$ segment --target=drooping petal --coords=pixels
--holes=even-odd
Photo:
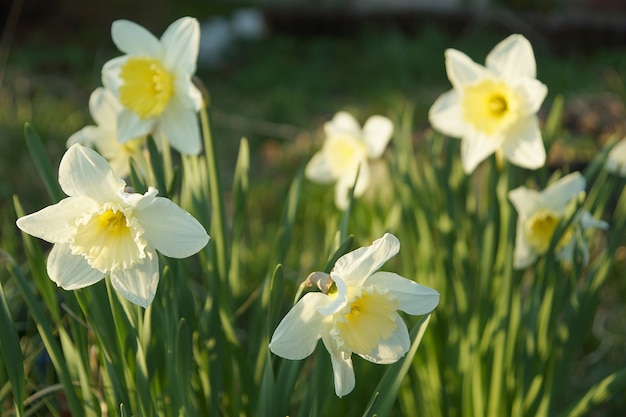
[[[464,136],[461,145],[461,159],[464,170],[466,174],[471,174],[479,164],[498,149],[501,145],[501,138],[489,137],[481,133],[474,131],[469,131],[471,132]]]
[[[183,74],[191,74],[195,72],[199,46],[200,36],[200,26],[196,19],[189,17],[183,17],[172,23],[166,30],[162,36],[161,40],[165,53],[163,61],[166,69],[170,71],[174,69],[182,69]]]
[[[396,322],[396,329],[389,338],[380,341],[379,345],[369,354],[358,354],[363,358],[371,362],[378,364],[388,364],[397,362],[408,350],[410,346],[410,342],[408,330],[402,318],[398,315],[396,315],[395,324]]]
[[[124,108],[119,112],[117,120],[117,131],[118,141],[121,143],[125,143],[133,139],[150,134],[154,128],[156,122],[155,118],[142,119],[134,112]]]
[[[144,237],[160,252],[169,257],[182,258],[195,254],[207,244],[209,237],[204,228],[193,216],[166,198],[156,197],[146,206],[135,208],[134,213],[136,218],[144,229]]]
[[[615,175],[626,177],[626,138],[622,138],[609,152],[606,159],[605,166],[607,170]]]
[[[348,300],[348,288],[344,280],[333,271],[331,271],[330,275],[335,284],[337,291],[333,297],[328,297],[327,301],[325,305],[321,306],[317,309],[319,313],[325,316],[329,316],[338,312],[344,308],[347,304]]]
[[[546,154],[537,117],[533,115],[519,121],[509,129],[505,140],[502,145],[502,148],[505,158],[515,165],[525,168],[532,169],[536,169],[541,167],[545,164],[546,158]]]
[[[445,61],[447,74],[450,81],[454,88],[458,90],[462,90],[466,86],[482,79],[490,76],[489,71],[484,67],[471,60],[466,54],[454,49],[447,49],[445,52]]]
[[[579,221],[581,226],[582,230],[586,230],[592,228],[598,228],[604,230],[608,230],[608,222],[594,218],[588,211],[585,210],[581,212]]]
[[[389,118],[379,115],[375,115],[368,118],[363,126],[362,135],[367,146],[369,158],[375,159],[381,157],[391,138],[393,133],[393,124]]]
[[[75,223],[77,219],[85,214],[96,210],[98,206],[94,200],[86,197],[79,196],[77,197],[70,197],[63,199],[58,203],[44,208],[34,213],[19,218],[16,223],[21,230],[31,235],[52,243],[57,243],[68,242],[71,237],[73,232],[72,227]]]
[[[112,39],[119,50],[129,55],[146,56],[154,58],[160,58],[163,54],[163,48],[160,41],[151,33],[146,29],[138,24],[128,20],[117,20],[112,23],[111,31]]]
[[[421,315],[429,313],[438,305],[440,298],[440,294],[435,290],[405,278],[395,273],[379,271],[371,275],[362,285],[375,285],[382,289],[386,289],[397,298],[400,303],[398,309],[412,315]]]
[[[305,171],[305,177],[314,182],[321,183],[331,183],[335,181],[335,178],[329,164],[324,152],[319,151],[313,155],[313,156],[306,166]]]
[[[59,168],[59,183],[63,191],[70,196],[86,196],[100,203],[114,201],[116,196],[117,191],[125,186],[125,182],[115,175],[106,160],[90,148],[77,144],[73,144],[66,152],[62,158]]]
[[[340,398],[350,393],[354,389],[355,383],[355,377],[351,357],[351,353],[337,350],[336,343],[328,334],[323,334],[322,337],[323,342],[331,357],[331,362],[333,370],[333,376],[336,395]]]
[[[99,281],[104,278],[104,274],[98,270],[91,267],[83,256],[72,254],[69,244],[63,243],[54,245],[48,256],[47,263],[47,271],[51,280],[61,287],[67,290],[73,290],[86,287]]]
[[[202,149],[200,133],[197,116],[193,110],[187,108],[176,98],[172,98],[167,107],[161,115],[160,126],[171,146],[183,154],[194,155],[198,154]]]
[[[451,90],[438,97],[429,110],[429,120],[431,124],[435,129],[448,136],[455,138],[459,138],[463,136],[469,127],[463,120],[462,110],[461,106],[459,93],[455,90]]]
[[[332,120],[324,124],[324,131],[327,136],[342,135],[348,135],[356,137],[360,136],[361,130],[359,123],[349,112],[341,111],[334,115]]]
[[[104,88],[100,87],[94,90],[90,96],[89,103],[90,112],[93,119],[94,119],[98,126],[105,128],[113,129],[117,123],[117,115],[122,107],[121,105],[112,92]]]
[[[573,172],[563,177],[550,185],[541,193],[542,197],[542,202],[545,207],[553,210],[558,213],[562,213],[571,199],[575,197],[581,192],[585,190],[586,182],[585,178],[578,172]]]
[[[123,296],[133,303],[146,308],[150,305],[154,298],[158,286],[159,278],[158,256],[153,248],[147,248],[145,252],[146,256],[142,263],[136,263],[133,268],[125,269],[121,268],[110,272],[111,285]]]
[[[287,314],[278,325],[273,334],[268,348],[275,354],[281,357],[292,360],[299,360],[308,357],[314,350],[325,326],[325,317],[317,311],[319,307],[324,305],[328,300],[328,296],[322,293],[316,292],[311,292],[304,295]]]
[[[376,271],[388,260],[398,253],[400,246],[399,240],[393,234],[385,233],[382,237],[376,240],[369,246],[360,248],[346,254],[339,258],[336,263],[334,268],[334,272],[343,278],[348,286],[359,287],[371,275]]]
[[[532,46],[526,38],[519,34],[515,34],[508,37],[496,45],[486,58],[486,63],[487,67],[496,74],[509,80],[524,77],[536,78],[536,64]]]

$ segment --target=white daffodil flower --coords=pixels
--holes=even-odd
[[[71,135],[67,142],[68,148],[77,143],[97,149],[100,154],[108,160],[115,174],[122,178],[126,178],[130,171],[130,160],[133,159],[139,171],[144,176],[148,174],[147,162],[143,152],[143,137],[129,140],[122,144],[117,140],[117,117],[122,108],[121,104],[110,91],[100,87],[91,94],[89,102],[90,113],[97,125],[89,125]]]
[[[130,301],[145,308],[151,303],[155,295],[159,279],[159,270],[156,250],[169,257],[180,258],[188,257],[202,249],[210,238],[201,224],[187,212],[168,199],[157,196],[158,191],[151,187],[145,194],[129,193],[124,181],[117,177],[104,159],[94,151],[77,143],[69,148],[61,160],[59,168],[59,184],[68,197],[55,204],[17,220],[17,226],[24,232],[54,244],[47,261],[47,270],[50,277],[56,284],[67,290],[79,289],[95,283],[108,275],[114,288]]]
[[[304,295],[280,322],[271,339],[269,347],[274,354],[290,360],[299,360],[311,355],[320,337],[331,357],[336,395],[341,397],[351,392],[356,384],[351,356],[354,352],[368,361],[379,364],[395,363],[408,351],[410,344],[408,329],[396,310],[400,310],[413,315],[429,314],[439,303],[439,292],[390,272],[375,271],[389,259],[398,253],[400,245],[398,239],[390,234],[385,234],[382,238],[375,240],[371,246],[360,248],[339,258],[330,274],[333,284],[328,292],[310,292]],[[318,277],[324,273],[317,273],[316,281],[328,281]],[[329,285],[318,285],[323,288]]]
[[[532,48],[527,39],[520,35],[511,35],[494,47],[487,57],[485,67],[474,62],[466,55],[459,51],[452,49],[446,50],[445,57],[447,74],[453,88],[439,97],[432,106],[429,112],[429,120],[433,127],[448,136],[462,139],[461,150],[461,158],[464,171],[469,174],[475,169],[478,164],[496,151],[501,152],[508,161],[521,167],[535,169],[544,166],[546,155],[536,114],[547,93],[547,87],[536,79],[536,64]]]
[[[514,268],[521,269],[528,267],[541,255],[545,254],[549,248],[555,231],[565,212],[568,203],[585,190],[586,181],[580,173],[574,172],[556,181],[540,192],[522,186],[510,191],[508,195],[518,214],[514,255]],[[593,227],[605,228],[607,223],[593,219],[587,211],[580,211],[573,220],[556,246],[557,258],[565,262],[571,263],[573,258],[573,250],[576,243],[582,248],[584,260],[588,260],[588,252],[586,244],[581,246],[578,237],[583,230]]]
[[[114,43],[125,55],[110,60],[102,67],[102,80],[105,87],[114,93],[122,105],[117,122],[118,139],[123,143],[134,138],[152,133],[160,142],[167,140],[172,147],[185,154],[198,154],[201,150],[200,132],[196,113],[201,109],[203,102],[201,93],[194,85],[191,79],[195,71],[199,45],[200,31],[198,22],[195,18],[186,17],[177,20],[169,26],[160,40],[138,24],[125,20],[113,21],[111,33]]]
[[[368,118],[362,128],[352,115],[346,112],[338,112],[330,122],[325,123],[324,128],[326,138],[322,149],[314,155],[307,165],[305,171],[306,177],[312,181],[320,183],[331,183],[336,182],[335,193],[335,202],[338,208],[345,210],[349,202],[348,194],[351,187],[355,186],[354,193],[355,198],[361,196],[367,188],[370,180],[370,172],[367,159],[376,159],[381,157],[393,134],[393,124],[387,117],[375,115]]]
[[[623,138],[608,153],[607,158],[605,162],[605,166],[608,171],[614,174],[619,176],[626,177],[626,138]]]

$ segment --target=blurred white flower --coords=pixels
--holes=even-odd
[[[349,203],[348,195],[350,188],[356,184],[354,192],[355,197],[361,196],[366,190],[370,180],[370,171],[367,159],[376,159],[382,155],[393,133],[393,124],[389,119],[383,116],[375,115],[368,118],[362,129],[353,116],[346,112],[338,112],[330,122],[325,123],[324,128],[326,138],[322,149],[315,154],[306,166],[305,173],[306,177],[312,181],[320,183],[331,183],[336,182],[335,195],[335,203],[340,209],[345,210]]]
[[[328,274],[316,273],[316,281],[321,282],[320,288],[331,288],[326,292],[310,292],[304,295],[280,322],[272,337],[269,347],[273,353],[286,359],[299,360],[311,355],[320,337],[331,357],[336,395],[341,397],[351,392],[355,384],[355,379],[351,357],[353,352],[371,362],[381,364],[395,363],[409,350],[410,342],[408,330],[397,309],[413,315],[429,314],[439,303],[439,292],[390,272],[377,271],[385,262],[398,253],[400,244],[397,238],[387,233],[370,246],[361,248],[347,254],[338,259],[328,279]]]
[[[605,164],[607,170],[612,173],[619,176],[626,177],[626,138],[622,138],[609,152]]]
[[[77,143],[97,149],[100,154],[108,160],[115,174],[122,178],[128,177],[130,170],[130,159],[134,160],[136,167],[144,178],[148,173],[147,161],[143,153],[143,137],[132,139],[122,144],[117,140],[117,118],[122,106],[111,92],[103,88],[97,88],[90,96],[89,105],[91,116],[97,124],[87,126],[71,135],[67,142],[68,148]]]
[[[167,256],[178,258],[188,257],[202,249],[208,243],[209,237],[202,225],[187,212],[168,199],[157,196],[158,191],[151,187],[145,194],[129,193],[123,180],[115,175],[105,160],[95,151],[76,143],[68,149],[61,161],[59,169],[59,184],[68,197],[55,204],[17,220],[17,226],[24,232],[54,244],[47,261],[47,270],[50,277],[56,284],[67,290],[82,288],[100,281],[104,276],[108,275],[114,288],[133,303],[146,307],[152,302],[158,285],[159,277],[157,250]]]
[[[586,183],[584,177],[575,171],[556,181],[540,192],[522,186],[510,191],[508,195],[518,214],[514,255],[514,268],[521,269],[528,267],[541,255],[545,254],[549,248],[555,231],[559,223],[563,218],[567,205],[580,194],[584,192]],[[567,263],[572,263],[574,246],[578,245],[581,249],[584,263],[588,262],[588,250],[586,244],[582,238],[582,231],[591,228],[607,228],[607,223],[595,219],[587,212],[582,209],[574,218],[567,229],[561,237],[555,248],[557,258]]]
[[[547,93],[547,87],[536,79],[536,64],[532,48],[527,39],[520,35],[511,35],[494,47],[487,57],[485,67],[474,62],[462,52],[449,48],[445,53],[447,75],[454,88],[439,97],[432,106],[429,112],[430,122],[434,128],[451,137],[462,138],[461,158],[464,171],[469,174],[481,162],[496,151],[502,152],[505,158],[514,164],[524,168],[535,169],[544,166],[546,155],[536,114]]]
[[[196,113],[201,109],[203,102],[201,93],[191,80],[195,72],[199,45],[200,33],[199,24],[195,18],[184,17],[172,23],[164,33],[160,40],[138,24],[125,20],[113,21],[111,33],[114,43],[125,55],[110,60],[102,67],[102,80],[105,87],[115,94],[122,105],[117,122],[118,139],[122,143],[140,136],[152,133],[159,142],[167,140],[172,147],[185,154],[198,154],[201,150],[201,137]]]

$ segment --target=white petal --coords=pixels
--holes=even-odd
[[[102,126],[109,129],[114,129],[117,123],[117,115],[122,108],[121,105],[113,93],[105,88],[100,87],[95,90],[92,93],[89,100],[89,106],[91,115],[96,122],[98,126]]]
[[[139,56],[146,56],[156,58],[162,57],[163,53],[163,47],[157,38],[145,28],[131,21],[125,20],[118,20],[113,22],[111,29],[111,33],[113,41],[119,50],[127,54]]]
[[[525,221],[530,216],[539,208],[541,207],[542,201],[541,194],[534,190],[522,186],[508,192],[508,197],[512,203],[521,219]]]
[[[348,299],[348,288],[346,283],[341,276],[339,276],[333,271],[331,271],[330,276],[335,283],[337,290],[334,297],[328,297],[326,304],[321,306],[317,309],[320,314],[324,316],[328,316],[336,313],[346,307]]]
[[[114,58],[106,62],[103,66],[101,73],[102,82],[105,88],[112,93],[115,97],[119,99],[119,89],[125,83],[120,76],[121,69],[126,63],[130,56],[126,55],[124,56]]]
[[[508,37],[496,45],[486,58],[486,64],[489,69],[495,73],[509,80],[524,77],[536,78],[536,63],[532,47],[527,39],[521,35],[515,34]]]
[[[368,118],[363,126],[362,135],[368,149],[368,156],[373,159],[379,158],[383,153],[391,138],[393,133],[393,124],[389,118],[379,115],[375,115]]]
[[[382,289],[386,289],[399,300],[400,304],[398,309],[413,315],[421,315],[429,313],[438,305],[440,298],[440,294],[435,290],[405,278],[395,273],[379,271],[373,274],[365,281],[363,285],[375,285]]]
[[[335,114],[332,120],[324,124],[324,131],[327,136],[342,135],[349,135],[355,137],[359,137],[361,133],[361,127],[355,118],[347,112],[342,111]]]
[[[203,99],[202,94],[199,89],[195,86],[190,77],[179,77],[175,80],[175,84],[174,88],[176,97],[185,108],[198,112],[202,109],[203,103]]]
[[[526,79],[519,80],[516,86],[516,89],[523,98],[523,107],[519,110],[524,116],[537,114],[547,94],[548,90],[546,85],[535,79],[525,78]]]
[[[354,187],[354,198],[357,198],[364,194],[370,182],[370,171],[369,166],[366,160],[364,160],[358,171],[358,178],[355,185],[355,176],[357,173],[346,175],[339,178],[335,187],[335,203],[340,210],[345,210],[348,208],[349,200],[349,193],[351,188]]]
[[[159,276],[158,258],[156,252],[151,248],[146,248],[146,257],[141,264],[135,264],[134,268],[126,269],[119,269],[111,272],[110,277],[112,286],[123,296],[133,303],[146,308],[150,305],[154,298],[158,286]]]
[[[381,341],[379,345],[368,355],[362,354],[358,355],[371,362],[378,364],[387,364],[394,363],[404,356],[410,347],[410,340],[408,330],[405,323],[399,315],[396,316],[395,322],[397,327],[390,337]]]
[[[103,278],[105,274],[91,267],[83,256],[77,255],[73,255],[68,244],[63,243],[61,244],[55,244],[50,252],[47,261],[47,271],[51,280],[61,287],[67,290],[73,290],[86,287],[99,281]]]
[[[306,166],[305,171],[305,177],[314,182],[321,183],[331,183],[335,181],[335,179],[328,163],[328,160],[325,156],[325,152],[319,151],[313,155],[313,156]]]
[[[608,223],[602,220],[596,219],[587,211],[585,210],[581,212],[580,219],[580,224],[582,229],[585,230],[592,228],[598,228],[604,230],[608,230]]]
[[[336,347],[336,343],[334,339],[328,335],[322,335],[323,342],[331,357],[331,362],[333,370],[333,374],[336,396],[342,397],[350,393],[354,389],[355,383],[355,379],[352,361],[351,358],[351,353],[339,351]]]
[[[187,108],[178,100],[174,97],[170,102],[162,114],[159,125],[165,135],[171,146],[183,154],[194,155],[199,154],[202,149],[201,139],[197,115],[193,110]]]
[[[166,69],[171,70],[180,68],[186,74],[193,74],[196,69],[200,37],[200,28],[197,20],[190,17],[183,17],[172,23],[162,35],[161,40],[165,53],[163,61]]]
[[[117,120],[117,135],[119,143],[125,143],[130,140],[150,134],[154,128],[157,120],[153,118],[142,119],[134,112],[124,108],[119,112]]]
[[[47,207],[39,211],[23,217],[19,218],[16,223],[21,230],[31,235],[52,243],[68,242],[71,237],[73,232],[72,227],[78,218],[97,209],[97,205],[94,200],[84,197],[70,197],[63,199],[58,203]]]
[[[472,173],[476,166],[497,150],[501,145],[501,140],[497,137],[490,137],[473,130],[462,138],[461,149],[461,157],[463,168],[466,174]]]
[[[448,136],[455,138],[461,138],[469,128],[463,120],[462,109],[460,103],[460,94],[455,90],[451,90],[438,97],[429,110],[429,120],[433,128]]]
[[[471,60],[466,54],[454,49],[447,49],[445,52],[445,61],[447,74],[450,81],[455,89],[461,90],[466,86],[474,83],[480,80],[491,76],[487,69]]]
[[[573,172],[563,177],[550,185],[541,192],[542,204],[546,207],[560,213],[564,211],[569,201],[585,189],[586,181],[584,177],[578,172]]]
[[[626,138],[622,138],[609,152],[605,164],[607,170],[612,173],[616,175],[622,176],[626,176]]]
[[[91,147],[100,141],[100,139],[102,136],[102,131],[98,126],[89,125],[91,126],[86,126],[71,135],[68,139],[66,143],[66,147],[68,148],[77,143]]]
[[[203,226],[189,213],[168,199],[161,197],[156,197],[148,205],[134,209],[135,216],[144,229],[144,237],[160,252],[169,257],[180,258],[191,256],[203,248],[207,243],[209,238]]]
[[[502,148],[505,158],[515,165],[525,168],[532,169],[536,169],[541,167],[545,164],[546,158],[546,154],[537,117],[533,115],[519,121],[508,130]]]
[[[530,248],[525,239],[523,223],[523,219],[518,218],[516,229],[516,234],[514,251],[513,258],[513,267],[516,269],[523,269],[531,265],[537,259],[537,255],[535,251]]]
[[[312,292],[304,295],[293,307],[282,320],[274,331],[269,345],[269,349],[278,356],[292,360],[299,360],[308,357],[314,350],[323,332],[325,316],[318,313],[317,309],[328,301],[328,296],[322,293],[316,292]]]
[[[369,246],[360,248],[344,255],[337,260],[333,270],[337,275],[341,276],[349,287],[356,287],[361,286],[364,281],[384,264],[388,260],[398,253],[400,246],[399,240],[393,234],[385,233],[384,236],[376,240]]]
[[[89,197],[96,201],[101,203],[106,202],[115,201],[117,191],[125,186],[125,182],[115,175],[106,160],[93,150],[79,144],[73,144],[66,152],[62,158],[59,168],[59,183],[63,191],[70,196],[84,196]]]

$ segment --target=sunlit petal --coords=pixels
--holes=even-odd
[[[399,315],[397,315],[395,320],[397,328],[390,337],[381,341],[373,351],[369,354],[360,354],[358,355],[373,363],[382,364],[390,364],[396,362],[406,354],[410,346],[410,342],[408,330],[405,323]]]
[[[460,100],[459,93],[455,90],[451,90],[438,97],[429,110],[429,121],[434,128],[444,134],[454,138],[459,138],[463,136],[469,127],[463,120],[462,109],[460,105]]]
[[[392,234],[386,233],[384,236],[376,240],[369,246],[361,248],[344,255],[337,260],[334,268],[334,272],[343,278],[349,286],[360,286],[371,274],[377,270],[388,260],[398,253],[400,246],[398,239]]]
[[[163,53],[163,49],[158,39],[151,33],[143,27],[129,20],[118,20],[113,22],[111,29],[111,33],[113,41],[119,50],[130,55],[144,55],[152,57],[160,57]]]
[[[527,77],[534,78],[536,75],[536,63],[532,47],[526,38],[514,33],[496,45],[486,58],[486,66],[497,75],[514,79],[522,77]]]
[[[333,339],[325,335],[322,335],[322,339],[326,348],[330,353],[333,372],[333,376],[336,395],[340,398],[350,393],[354,389],[355,383],[355,377],[351,357],[351,353],[338,350]]]
[[[110,275],[111,283],[116,290],[123,296],[133,303],[146,308],[150,305],[155,296],[159,280],[159,275],[158,258],[156,252],[152,249],[146,250],[146,257],[142,263],[136,263],[133,268],[125,269],[119,269],[112,271]]]
[[[421,315],[429,313],[438,305],[440,298],[440,294],[435,290],[407,279],[395,273],[390,272],[378,271],[371,275],[363,284],[366,285],[375,285],[378,287],[387,289],[400,303],[398,309],[412,315]]]
[[[482,66],[476,63],[463,53],[454,49],[447,49],[445,52],[445,61],[447,74],[450,81],[455,89],[462,88],[467,85],[489,76],[489,72]]]
[[[48,255],[47,264],[47,271],[51,280],[61,287],[67,290],[73,290],[86,287],[99,281],[103,278],[105,274],[90,266],[84,257],[77,255],[73,255],[68,244],[63,243],[59,244],[55,244]]]
[[[307,293],[300,299],[281,321],[274,332],[269,345],[270,350],[275,354],[284,358],[294,360],[304,359],[313,352],[322,334],[325,324],[326,317],[317,312],[317,308],[324,305],[328,300],[328,296],[321,293]]]
[[[362,134],[368,150],[368,156],[373,159],[381,157],[391,138],[393,133],[393,125],[390,119],[386,117],[378,115],[374,115],[367,119],[363,126]]]
[[[195,72],[200,38],[200,27],[197,20],[189,17],[183,17],[172,23],[166,30],[161,38],[162,45],[165,51],[164,60],[165,65],[167,69],[178,68],[182,69],[185,74],[191,74]]]
[[[198,154],[202,150],[201,139],[197,115],[193,110],[186,108],[178,99],[172,99],[169,106],[163,113],[161,117],[160,126],[172,147],[185,154],[192,155]]]
[[[525,119],[521,120],[511,128],[505,140],[502,145],[502,148],[505,158],[515,165],[530,169],[536,169],[541,167],[545,164],[546,158],[546,153],[539,126],[537,117],[533,115]]]
[[[477,166],[489,156],[493,154],[501,146],[501,142],[500,138],[494,138],[488,137],[476,131],[472,131],[464,137],[461,146],[461,158],[464,171],[468,174],[474,171]]]

